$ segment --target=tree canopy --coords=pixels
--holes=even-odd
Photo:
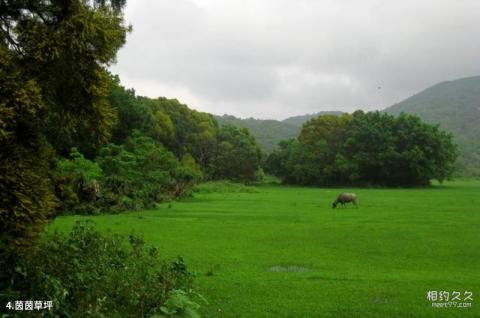
[[[392,186],[423,186],[429,184],[434,178],[441,182],[452,175],[455,160],[457,155],[456,148],[452,141],[452,136],[435,126],[424,123],[416,116],[402,114],[396,117],[383,113],[357,111],[351,115],[347,114],[340,116],[325,115],[311,120],[304,124],[301,133],[297,139],[280,143],[280,149],[272,153],[267,160],[267,170],[281,177],[287,183],[319,185],[369,185]]]

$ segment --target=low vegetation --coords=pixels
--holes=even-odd
[[[146,246],[142,238],[135,235],[104,235],[95,230],[92,222],[77,222],[68,236],[55,232],[48,235],[36,245],[25,251],[18,260],[14,270],[3,269],[9,273],[8,285],[2,285],[0,300],[3,306],[16,300],[43,299],[52,301],[52,309],[47,314],[53,317],[147,317],[156,315],[158,317],[197,317],[198,301],[203,301],[198,294],[193,291],[192,284],[193,275],[187,271],[182,258],[170,263],[160,260],[158,248]]]

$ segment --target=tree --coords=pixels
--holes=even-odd
[[[93,154],[109,137],[109,130],[115,121],[115,113],[107,102],[108,78],[106,67],[115,60],[116,51],[125,43],[125,37],[130,27],[124,25],[120,9],[125,1],[86,1],[80,0],[58,1],[33,1],[3,1],[3,14],[1,18],[2,42],[14,53],[24,75],[30,79],[34,79],[42,92],[42,99],[46,108],[46,135],[56,150],[67,155],[72,146],[79,145],[82,153]]]
[[[266,161],[266,168],[267,172],[271,173],[283,179],[285,183],[304,185],[314,184],[318,182],[319,176],[321,176],[321,163],[319,157],[315,155],[313,149],[306,146],[297,139],[292,139],[290,140],[279,142],[279,148],[270,154]],[[321,149],[323,143],[323,147],[326,146],[321,140],[316,146],[317,150]]]
[[[14,61],[14,55],[3,46],[0,50],[0,182],[0,217],[2,221],[0,225],[0,267],[2,262],[9,262],[17,250],[30,244],[43,228],[54,206],[55,202],[49,179],[52,167],[49,161],[53,151],[43,136],[37,133],[41,128],[41,115],[45,109],[38,86],[34,80],[25,78]],[[0,273],[0,282],[4,272]]]
[[[154,120],[152,112],[143,104],[139,102],[134,90],[125,88],[120,84],[120,80],[118,76],[110,76],[110,82],[108,100],[110,104],[117,114],[117,123],[112,127],[110,143],[121,144],[131,135],[134,130],[140,130],[146,134],[154,128]],[[155,139],[156,136],[151,136]],[[155,133],[150,134],[155,135]]]
[[[215,172],[214,177],[217,179],[227,179],[250,182],[255,181],[256,173],[260,166],[262,155],[261,151],[254,138],[247,129],[242,129],[229,125],[225,125],[220,128],[218,138],[218,151],[215,163]]]
[[[456,147],[452,141],[452,136],[435,126],[424,123],[419,117],[413,115],[401,114],[397,117],[379,112],[354,114],[346,146],[349,150],[349,156],[356,165],[358,170],[359,179],[364,183],[395,186],[401,185],[420,186],[428,185],[435,178],[441,182],[452,175],[457,154]]]
[[[145,97],[139,97],[138,101],[148,109],[153,119],[153,126],[144,133],[160,142],[171,151],[180,159],[186,154],[190,154],[201,167],[204,174],[209,175],[215,154],[216,150],[218,125],[212,115],[189,109],[186,105],[180,103],[175,99],[169,99],[161,97],[156,99],[152,99]]]
[[[109,130],[115,121],[115,114],[107,102],[108,77],[106,67],[115,60],[116,51],[124,44],[129,27],[124,25],[121,9],[126,2],[122,0],[110,1],[101,0],[91,1],[78,0],[56,1],[5,0],[0,2],[0,102],[0,147],[2,151],[0,157],[0,209],[2,220],[0,251],[1,262],[5,262],[20,251],[16,247],[30,245],[41,231],[54,206],[53,187],[51,175],[54,150],[67,155],[72,145],[77,145],[91,155],[109,138]]]

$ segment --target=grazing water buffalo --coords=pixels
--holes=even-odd
[[[354,193],[341,193],[332,204],[332,208],[336,208],[337,204],[341,204],[343,206],[342,207],[347,203],[351,203],[356,207],[358,202],[357,199],[357,195]]]

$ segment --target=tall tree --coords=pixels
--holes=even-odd
[[[29,245],[40,232],[54,204],[52,183],[49,175],[54,151],[67,152],[72,145],[79,145],[83,152],[92,154],[109,138],[109,130],[117,117],[106,99],[109,81],[106,67],[115,60],[116,51],[124,44],[129,27],[124,24],[121,9],[126,4],[124,0],[101,1],[73,0],[1,0],[0,5],[0,146],[0,214],[2,221],[0,228],[0,260],[5,261],[16,252],[19,245]]]

